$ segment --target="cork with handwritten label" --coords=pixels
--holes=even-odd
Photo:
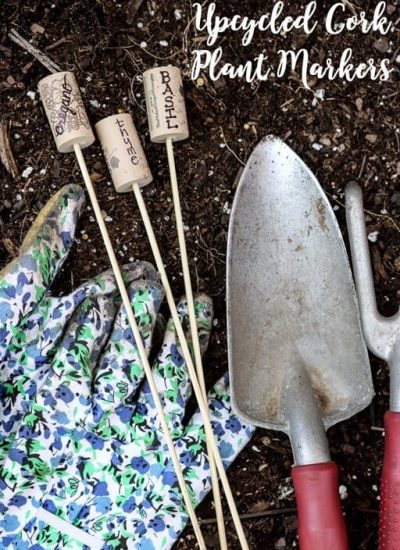
[[[78,141],[82,149],[92,144],[95,140],[82,100],[79,88],[74,75],[72,72],[65,71],[50,75],[44,78],[39,82],[38,87],[57,147],[60,152],[65,153],[73,151],[73,146]]]
[[[117,192],[127,192],[132,191],[132,185],[137,183],[140,187],[152,182],[152,175],[149,167],[137,132],[135,128],[131,115],[127,113],[112,115],[98,122],[95,127]]]
[[[175,141],[180,141],[188,138],[189,134],[185,106],[181,74],[178,68],[170,66],[159,67],[146,71],[143,75],[143,79],[147,106],[151,141],[159,143],[165,142],[168,137]]]

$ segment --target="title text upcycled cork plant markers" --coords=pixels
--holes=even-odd
[[[213,2],[206,7],[198,3],[194,4],[195,10],[195,24],[198,31],[208,33],[207,43],[208,49],[195,50],[192,65],[192,79],[196,80],[202,72],[206,71],[210,79],[214,81],[223,76],[231,78],[244,78],[248,83],[256,80],[267,81],[273,78],[283,78],[293,71],[298,73],[305,87],[310,88],[309,82],[311,78],[332,80],[339,79],[350,82],[359,79],[369,79],[373,81],[388,81],[393,69],[390,58],[376,59],[368,56],[369,52],[362,53],[365,58],[362,62],[354,62],[354,51],[350,48],[345,48],[338,60],[328,56],[323,63],[313,61],[313,52],[305,48],[278,50],[275,59],[261,52],[258,56],[235,66],[227,60],[223,47],[217,44],[227,31],[242,33],[241,44],[246,47],[253,42],[256,31],[267,34],[286,36],[297,31],[309,35],[326,31],[331,37],[348,33],[387,35],[395,31],[395,23],[387,15],[387,3],[383,1],[377,3],[373,11],[359,11],[355,14],[349,11],[344,2],[334,3],[325,13],[323,19],[316,16],[317,2],[313,0],[307,4],[302,12],[295,16],[285,14],[285,2],[277,1],[271,11],[256,19],[245,16],[236,15],[229,17],[216,15],[216,4]]]

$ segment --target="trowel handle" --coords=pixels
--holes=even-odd
[[[334,461],[325,463],[295,466],[292,470],[292,479],[295,491],[297,505],[299,542],[301,550],[349,550],[347,533],[340,502],[338,483],[338,469]]]
[[[384,422],[385,430],[385,440],[383,465],[381,481],[380,496],[379,543],[379,550],[398,550],[400,547],[400,412],[385,412]]]

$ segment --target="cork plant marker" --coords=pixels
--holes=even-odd
[[[160,422],[173,463],[185,504],[200,548],[205,550],[206,546],[185,481],[179,460],[168,426],[148,358],[142,340],[117,259],[105,225],[89,173],[82,153],[82,149],[92,144],[95,139],[81,98],[80,91],[73,73],[69,72],[59,72],[46,77],[39,82],[38,86],[48,120],[51,127],[58,151],[63,152],[69,152],[74,151],[77,159],[100,231],[114,274],[118,287],[138,349],[139,354],[159,417]],[[149,171],[144,174],[142,184],[152,176]]]
[[[143,74],[143,79],[150,134],[150,138],[153,142],[166,144],[172,192],[181,260],[185,291],[187,299],[191,334],[197,375],[200,383],[203,397],[206,403],[206,392],[200,347],[195,316],[194,301],[184,233],[179,191],[176,173],[173,144],[189,137],[181,73],[178,67],[166,66],[150,69]],[[222,507],[218,483],[218,470],[242,548],[248,548],[248,546],[225,471],[221,472],[220,463],[220,456],[213,453],[213,442],[207,436],[208,452],[210,463],[210,469],[220,542],[223,550],[227,549],[226,537]]]

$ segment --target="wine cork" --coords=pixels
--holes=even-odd
[[[179,68],[170,66],[158,67],[144,72],[143,79],[151,140],[158,143],[165,142],[167,138],[177,141],[187,139],[189,135],[181,74]]]
[[[95,126],[112,178],[116,190],[118,193],[132,191],[132,185],[137,184],[141,187],[149,183],[153,180],[141,143],[133,122],[131,115],[127,113],[110,116],[98,122]]]
[[[59,72],[46,77],[39,82],[38,87],[41,98],[48,118],[58,151],[64,153],[73,151],[74,144],[78,144],[82,149],[90,145],[96,140],[92,130],[84,107],[79,88],[74,75],[72,72]]]

